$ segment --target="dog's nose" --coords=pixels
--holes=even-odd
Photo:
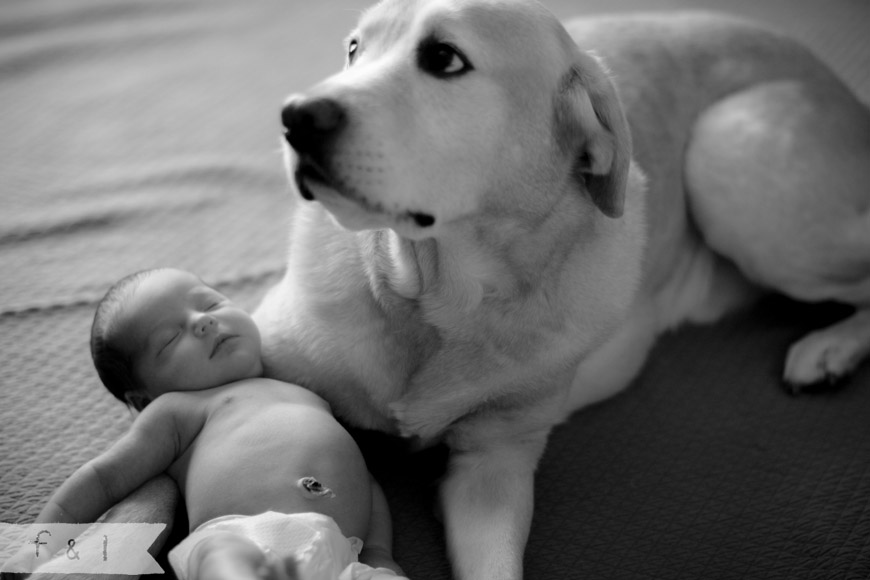
[[[285,128],[285,137],[290,145],[299,152],[312,153],[318,151],[339,133],[346,123],[346,114],[342,106],[333,99],[321,97],[313,98],[298,97],[290,100],[284,107],[282,111],[282,121]]]

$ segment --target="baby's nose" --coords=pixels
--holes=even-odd
[[[193,332],[195,336],[199,338],[209,334],[215,330],[217,324],[215,319],[211,316],[207,314],[203,314],[194,320]]]

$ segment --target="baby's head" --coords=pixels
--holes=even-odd
[[[114,396],[139,410],[159,395],[167,392],[201,390],[261,375],[263,370],[260,355],[260,334],[250,315],[191,273],[174,269],[156,269],[136,273],[124,278],[112,287],[98,305],[91,332],[91,353],[98,373],[103,383]]]

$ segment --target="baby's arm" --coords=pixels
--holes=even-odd
[[[189,446],[204,421],[204,415],[199,421],[199,425],[193,429],[183,421],[198,418],[188,401],[183,404],[174,394],[170,393],[156,399],[139,415],[127,433],[105,452],[80,468],[58,488],[37,518],[36,523],[90,523],[96,521],[104,512],[150,479],[167,470],[174,461]]]
[[[390,511],[386,498],[382,489],[375,479],[371,476],[372,504],[372,510],[368,532],[363,549],[358,557],[360,561],[374,568],[388,568],[401,577],[405,574],[392,557],[392,524]]]

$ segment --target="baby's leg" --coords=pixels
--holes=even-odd
[[[189,580],[297,580],[295,561],[290,557],[284,559],[263,550],[251,540],[243,536],[229,532],[218,532],[208,536],[198,543],[191,552],[189,563]]]

